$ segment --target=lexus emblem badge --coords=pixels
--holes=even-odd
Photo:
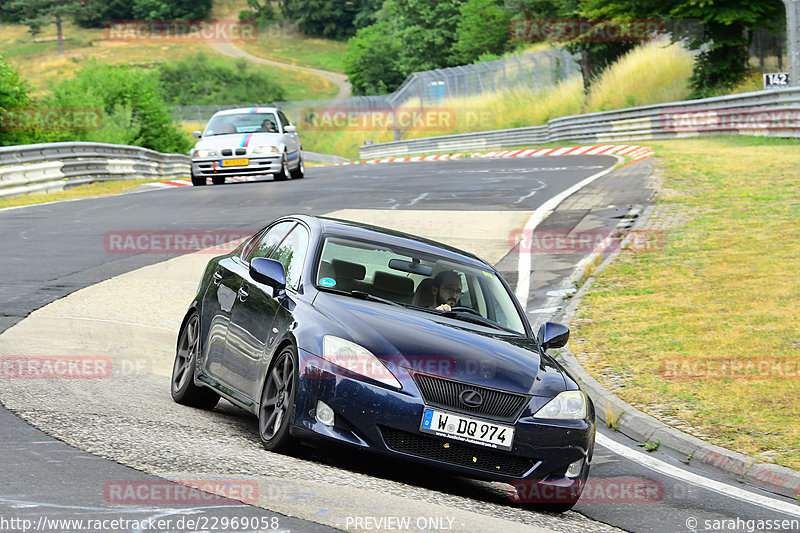
[[[474,408],[478,407],[482,404],[483,400],[482,395],[478,391],[471,389],[466,389],[461,392],[459,396],[460,401],[463,405],[467,407]]]

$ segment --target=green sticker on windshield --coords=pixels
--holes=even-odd
[[[489,278],[492,278],[493,280],[493,275],[491,273],[484,271],[483,270],[483,275]]]

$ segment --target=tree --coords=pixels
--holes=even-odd
[[[134,18],[148,20],[201,20],[207,17],[212,6],[212,0],[134,0],[132,12]]]
[[[453,58],[453,46],[456,40],[456,32],[461,14],[460,9],[465,0],[385,0],[383,9],[386,10],[394,28],[393,35],[402,45],[398,66],[399,70],[407,75],[417,71],[421,71],[457,65]]]
[[[484,54],[494,54],[499,55],[503,53],[509,40],[509,24],[512,14],[498,6],[496,0],[468,0],[461,7],[460,12],[461,16],[456,31],[456,40],[453,47],[453,55],[456,62],[461,63],[471,63]]]
[[[345,2],[338,0],[280,0],[280,8],[285,18],[295,22],[299,30],[304,34],[339,39],[347,38],[353,36],[357,30],[370,24],[374,21],[374,15],[381,6],[381,0],[353,0]]]
[[[21,144],[32,142],[29,134],[25,132],[15,131],[15,129],[6,123],[7,119],[17,111],[31,107],[31,100],[29,96],[29,88],[26,82],[20,78],[15,68],[4,61],[0,54],[0,146],[5,146]]]
[[[400,43],[392,37],[390,24],[385,20],[362,29],[357,32],[356,36],[350,39],[344,61],[344,70],[352,87],[353,95],[366,95],[383,94],[391,91],[401,84],[406,76],[397,67],[400,55]]]
[[[38,34],[41,28],[52,23],[56,23],[58,43],[58,53],[63,55],[63,31],[62,24],[66,18],[75,17],[87,10],[87,0],[14,0],[8,3],[7,9],[21,13],[20,22],[25,25],[29,26],[32,36]]]
[[[451,66],[457,63],[452,55],[460,15],[460,8],[465,0],[386,0],[381,9],[375,16],[377,22],[360,30],[349,42],[345,63],[345,70],[356,94],[375,94],[389,92],[397,88],[407,76],[414,72]]]
[[[593,80],[606,68],[631,49],[635,44],[627,42],[594,42],[588,38],[577,38],[571,41],[563,43],[570,52],[580,54],[580,64],[584,82],[584,87],[587,91]],[[580,20],[587,17],[582,7],[581,0],[507,0],[506,8],[518,13],[521,18],[528,19],[550,20],[555,19]],[[601,16],[591,18],[605,18]],[[601,3],[606,0],[597,0]],[[647,2],[653,0],[641,0]],[[621,15],[620,18],[628,18]]]
[[[588,16],[617,17],[659,18],[674,22],[695,21],[688,31],[675,31],[672,36],[673,40],[683,40],[691,50],[701,50],[695,62],[691,81],[694,97],[709,96],[731,88],[745,77],[749,69],[748,47],[753,30],[761,28],[776,29],[782,19],[783,6],[780,0],[620,0],[610,3],[605,0],[581,0],[582,9]],[[691,31],[699,26],[702,31]]]

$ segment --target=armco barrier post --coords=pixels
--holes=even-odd
[[[800,87],[800,0],[783,0],[786,9],[787,31],[787,49],[789,64],[789,82],[792,87]]]

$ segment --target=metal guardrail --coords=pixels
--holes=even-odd
[[[367,159],[438,152],[451,152],[481,150],[493,150],[525,145],[535,145],[562,141],[588,143],[626,142],[717,134],[744,134],[800,138],[800,88],[788,88],[688,101],[653,105],[564,117],[550,120],[546,125],[387,142],[361,146],[358,153],[362,159]]]
[[[179,154],[165,154],[140,147],[90,142],[56,143],[25,145],[0,148],[0,197],[21,195],[37,192],[52,192],[83,183],[107,180],[154,178],[172,179],[190,177],[190,157]]]

